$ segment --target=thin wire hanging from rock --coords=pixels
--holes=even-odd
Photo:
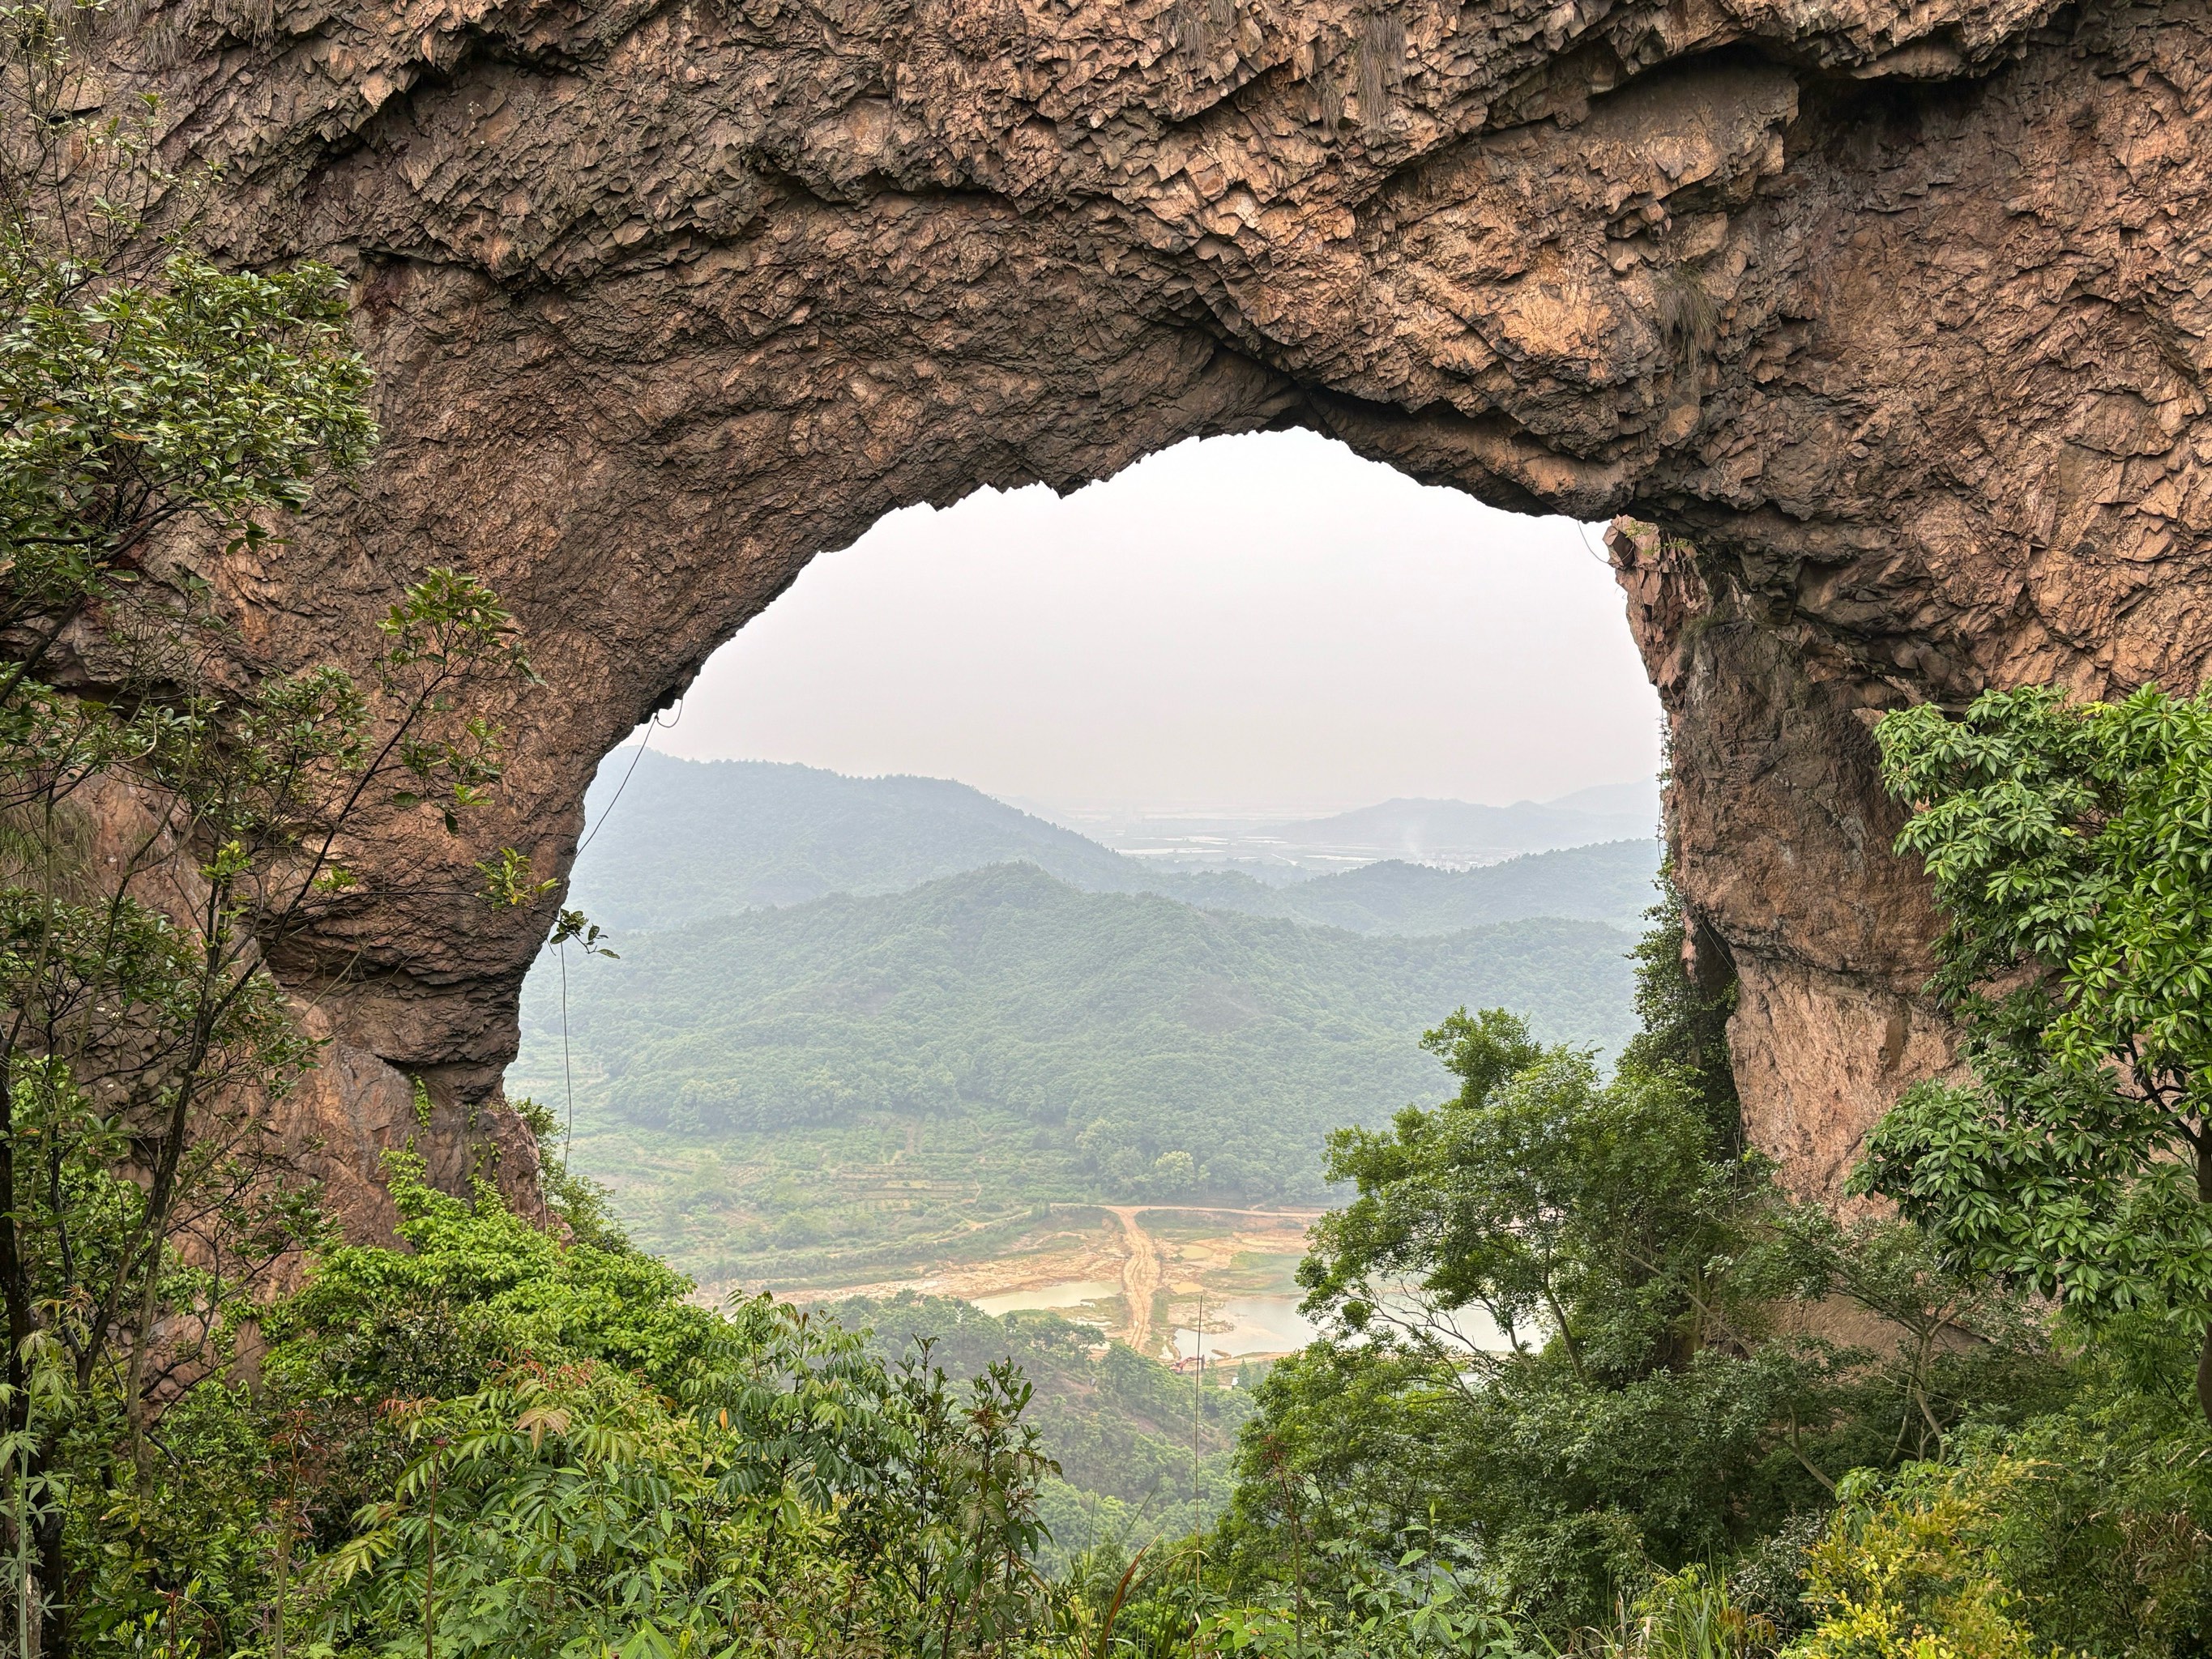
[[[570,1043],[566,951],[566,937],[556,945],[559,969],[564,1085],[564,1115],[562,1169],[563,1176],[567,1176],[573,1138],[574,1097]],[[654,729],[663,729],[659,713],[653,715],[616,792],[578,847],[575,856],[578,860],[611,817],[650,743]],[[679,698],[665,728],[673,730],[680,721],[684,705]]]
[[[657,713],[649,720],[646,732],[634,752],[632,759],[615,794],[596,823],[591,826],[577,849],[577,857],[580,857],[608,820],[623,795],[650,742],[653,731],[663,726]],[[679,701],[672,711],[673,717],[667,722],[665,729],[674,729],[680,721],[684,704]]]

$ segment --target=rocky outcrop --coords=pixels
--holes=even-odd
[[[1729,1034],[1748,1128],[1802,1189],[1832,1197],[1842,1189],[1864,1133],[1909,1083],[1950,1065],[1951,1030],[1919,994],[1933,965],[1925,948],[1940,925],[1915,872],[1889,854],[1903,814],[1881,794],[1867,719],[1891,688],[1879,678],[1842,672],[1811,645],[1760,623],[1725,574],[1704,574],[1693,549],[1638,523],[1620,522],[1607,538],[1635,632],[1668,717],[1670,736],[1667,813],[1677,879],[1693,916],[1688,947],[1721,957],[1699,976],[1717,984],[1733,971],[1739,997]]]
[[[328,495],[282,555],[216,569],[260,668],[357,653],[365,617],[426,562],[459,562],[491,578],[524,620],[550,691],[501,707],[516,757],[500,811],[453,845],[385,825],[388,856],[456,874],[501,841],[564,869],[596,760],[813,558],[899,505],[1039,480],[1066,489],[1188,435],[1297,422],[1503,506],[1648,522],[1613,540],[1635,623],[1673,721],[1673,833],[1689,900],[1743,976],[1737,1054],[1754,1133],[1821,1186],[1900,1080],[1946,1058],[1944,1033],[1917,1000],[1928,915],[1870,774],[1869,711],[2012,680],[2194,683],[2212,640],[2212,422],[2207,420],[2212,21],[2203,3],[2057,8],[2025,0],[170,0],[109,17],[107,92],[159,88],[169,146],[225,169],[204,233],[228,258],[332,258],[357,277],[359,333],[376,369],[385,448],[354,493]],[[349,1052],[426,1073],[456,1114],[490,1101],[514,1038],[514,995],[546,918],[447,904],[365,911],[283,965],[321,999]]]

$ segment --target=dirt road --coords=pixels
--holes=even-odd
[[[1121,1228],[1127,1250],[1121,1268],[1121,1291],[1128,1320],[1122,1338],[1133,1351],[1151,1357],[1153,1304],[1164,1273],[1158,1245],[1139,1218],[1148,1212],[1249,1217],[1277,1221],[1313,1221],[1322,1212],[1257,1210],[1204,1206],[1143,1205],[1099,1206],[1115,1217]]]
[[[1121,1267],[1122,1295],[1128,1319],[1123,1339],[1137,1353],[1149,1355],[1153,1300],[1161,1283],[1162,1267],[1157,1247],[1139,1220],[1146,1206],[1109,1206],[1109,1211],[1120,1223],[1128,1250]]]

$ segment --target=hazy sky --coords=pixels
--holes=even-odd
[[[1504,803],[1649,775],[1657,766],[1659,716],[1593,528],[1494,512],[1455,492],[1425,488],[1308,433],[1189,441],[1064,500],[1042,489],[977,494],[942,514],[922,507],[890,515],[849,550],[825,556],[710,661],[655,748],[684,757],[796,761],[856,775],[901,772],[957,778],[994,794],[1072,808],[1229,812],[1327,811],[1402,795]]]

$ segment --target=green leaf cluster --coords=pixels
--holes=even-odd
[[[1316,1226],[1300,1275],[1328,1338],[1271,1370],[1240,1449],[1240,1486],[1224,1532],[1233,1583],[1267,1583],[1304,1571],[1322,1600],[1334,1596],[1320,1544],[1356,1542],[1370,1556],[1417,1524],[1471,1541],[1494,1601],[1554,1640],[1605,1626],[1663,1575],[1753,1559],[1797,1516],[1825,1511],[1847,1472],[1942,1455],[1969,1424],[2016,1424],[2063,1395],[2063,1367],[2033,1310],[2002,1291],[1957,1278],[1920,1233],[1897,1221],[1847,1225],[1787,1199],[1741,1139],[1711,1029],[1729,995],[1686,984],[1680,912],[1662,907],[1642,963],[1647,1028],[1609,1079],[1582,1051],[1534,1042],[1523,1022],[1500,1010],[1455,1013],[1423,1044],[1458,1083],[1455,1096],[1433,1107],[1407,1109],[1385,1129],[1344,1129],[1331,1139],[1329,1171],[1354,1194]]]
[[[2147,688],[2114,703],[2074,702],[2051,687],[1984,694],[1956,720],[1930,705],[1887,716],[1878,727],[1887,786],[1913,809],[1898,848],[1923,860],[1946,916],[1933,989],[1963,1026],[1971,1081],[1932,1080],[1910,1091],[1870,1139],[1859,1188],[1890,1198],[1973,1270],[2006,1275],[2094,1321],[2152,1309],[2203,1327],[2212,1316],[2212,1151],[2205,1113],[2212,1036],[2205,1009],[2212,979],[2212,702]]]

